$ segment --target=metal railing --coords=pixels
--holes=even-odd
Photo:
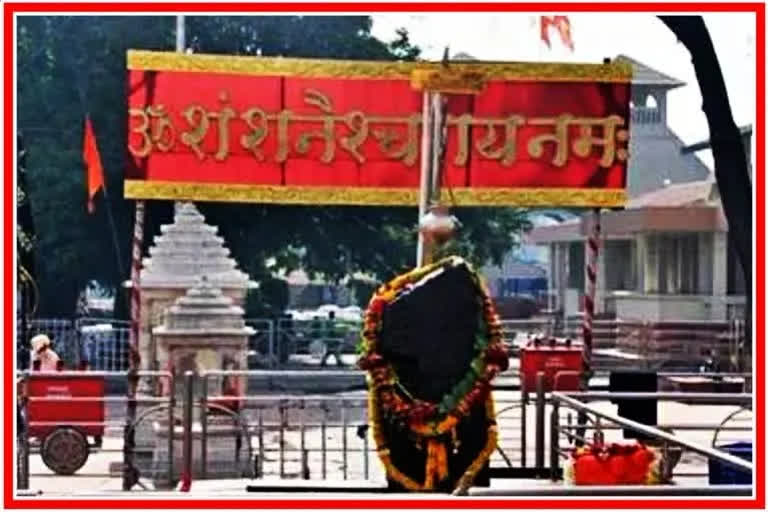
[[[654,107],[633,107],[630,112],[631,120],[632,123],[641,124],[656,124],[661,122],[661,113],[659,109]]]
[[[553,392],[550,396],[551,409],[549,419],[549,469],[552,481],[560,479],[560,460],[569,456],[570,450],[561,448],[560,440],[564,438],[569,442],[583,443],[588,441],[582,434],[587,430],[597,431],[630,430],[647,438],[661,446],[662,453],[668,453],[672,447],[688,451],[737,469],[753,472],[753,463],[712,447],[669,433],[669,429],[692,431],[696,430],[710,432],[723,430],[752,431],[752,427],[724,427],[722,422],[718,424],[695,422],[687,422],[680,424],[660,424],[652,427],[587,404],[588,401],[625,400],[654,400],[693,404],[697,403],[747,406],[751,406],[752,395],[744,393],[615,393],[593,392]],[[565,408],[588,417],[588,424],[562,426],[561,410]],[[703,476],[707,473],[681,474],[673,473],[669,467],[669,478],[676,476]]]
[[[123,448],[101,448],[102,452],[122,453],[120,472],[128,490],[146,476],[153,478],[156,485],[173,485],[180,480],[188,486],[194,478],[216,477],[219,470],[213,459],[230,466],[238,476],[261,478],[272,476],[305,480],[380,480],[384,479],[369,432],[364,374],[358,371],[216,371],[184,375],[184,386],[173,389],[168,397],[136,397],[136,403],[145,407],[129,425],[119,411],[108,410],[102,423],[106,429],[122,429]],[[742,393],[688,393],[674,392],[650,394],[608,393],[594,388],[588,393],[544,392],[543,380],[534,395],[520,389],[519,379],[509,372],[499,379],[493,390],[513,393],[496,396],[499,448],[490,461],[493,478],[557,476],[562,456],[568,453],[560,449],[562,439],[572,442],[585,431],[595,431],[597,417],[602,419],[601,429],[607,432],[636,426],[629,421],[597,409],[597,416],[586,402],[648,397],[685,404],[749,404],[752,396]],[[752,426],[736,427],[711,423],[666,423],[648,427],[657,439],[672,445],[685,447],[685,441],[660,429],[746,432]],[[105,408],[127,405],[130,399],[124,396],[30,397],[22,395],[20,410],[22,417],[28,417],[28,403],[103,403]],[[41,426],[31,417],[32,423],[21,421],[17,432],[19,445],[17,475],[20,490],[29,487],[29,427]],[[258,383],[263,392],[241,393],[234,396],[222,394],[222,378],[239,378]],[[79,377],[128,378],[128,372],[56,372],[31,374],[57,378]],[[318,394],[271,392],[265,383],[292,379],[302,381],[304,390]],[[130,440],[142,426],[146,426],[153,426],[149,444],[138,446]],[[172,385],[177,377],[167,372],[139,372],[140,377],[169,379]],[[590,424],[573,424],[569,417],[573,412],[584,413],[594,419]],[[165,443],[166,458],[153,457],[149,466],[140,456],[151,455]],[[694,374],[701,376],[750,378],[744,374]],[[316,383],[333,379],[337,388],[327,385],[320,395]],[[693,375],[680,372],[658,373],[659,378]],[[21,374],[21,384],[31,376],[26,372]],[[221,435],[228,438],[227,445],[222,447]],[[533,461],[529,459],[529,446],[533,446]],[[235,456],[221,458],[222,450]]]
[[[53,349],[68,368],[81,368],[86,365],[91,369],[98,371],[124,371],[128,369],[129,321],[107,318],[81,317],[73,320],[42,318],[29,320],[27,324],[26,340],[16,339],[24,347],[36,334],[47,334],[52,341]],[[21,329],[17,326],[17,336],[21,336]],[[17,318],[17,325],[21,320]]]
[[[677,362],[679,367],[691,368],[705,362],[707,352],[716,352],[721,369],[735,371],[746,370],[743,360],[745,352],[743,320],[722,322],[702,321],[679,321],[647,322],[622,318],[593,320],[595,354],[593,358],[598,367],[613,368],[643,364],[646,368],[663,369]],[[269,319],[246,319],[246,323],[257,331],[249,340],[248,366],[252,369],[277,369],[281,368],[323,366],[342,356],[349,361],[360,338],[361,322],[323,318],[313,320]],[[64,361],[67,368],[79,368],[86,361],[91,369],[110,371],[128,370],[127,360],[129,331],[127,321],[98,318],[81,318],[76,320],[56,319],[36,319],[29,322],[27,332],[29,338],[39,333],[46,333],[52,338],[55,350]],[[563,324],[559,318],[541,317],[530,319],[501,320],[502,332],[506,342],[513,346],[513,355],[529,335],[564,336],[579,340],[582,331],[580,317],[569,317]],[[600,352],[615,350],[615,355]]]
[[[238,409],[236,413],[240,426],[252,444],[254,477],[276,476],[282,478],[299,478],[305,480],[324,480],[332,478],[363,480],[383,480],[384,476],[376,460],[375,448],[368,428],[367,395],[305,395],[295,394],[231,396],[211,393],[214,380],[224,377],[259,379],[292,378],[308,379],[319,378],[348,378],[351,372],[339,371],[211,371],[200,375],[201,393],[197,405],[201,412],[200,467],[193,467],[190,459],[184,474],[208,478],[208,420],[210,411],[221,408],[219,404],[237,404]],[[494,460],[509,467],[526,465],[526,402],[519,399],[497,399],[497,417],[507,425],[513,425],[519,436],[502,433],[499,447]],[[192,453],[193,425],[185,422],[187,446],[183,453]],[[188,373],[187,390],[192,389],[197,376]]]
[[[325,366],[331,355],[335,357],[337,366],[343,366],[342,354],[354,354],[361,335],[362,321],[353,321],[323,318],[318,318],[310,320],[279,319],[276,324],[276,354],[279,366],[289,364],[294,356],[307,357],[320,361],[321,366]]]
[[[246,325],[254,329],[255,333],[249,338],[248,349],[248,367],[265,367],[274,368],[280,365],[276,355],[275,340],[275,324],[272,320],[264,319],[245,319]]]

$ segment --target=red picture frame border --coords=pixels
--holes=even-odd
[[[765,126],[765,3],[663,3],[617,2],[595,3],[405,3],[366,3],[365,12],[497,12],[501,11],[530,12],[543,11],[580,12],[696,13],[732,12],[754,13],[756,20],[756,112],[754,132],[756,155],[754,182],[756,187],[755,308],[753,338],[757,341],[755,349],[754,379],[756,442],[754,448],[755,496],[743,499],[654,499],[620,498],[598,499],[463,498],[389,499],[384,496],[374,499],[337,499],[316,496],[311,499],[261,499],[256,497],[245,499],[189,499],[180,494],[179,499],[18,499],[13,488],[14,434],[14,338],[14,246],[15,242],[14,207],[14,101],[14,15],[66,12],[101,14],[131,12],[161,13],[250,12],[256,13],[289,12],[337,13],[360,10],[360,4],[342,3],[242,3],[223,2],[197,3],[83,3],[71,2],[29,3],[18,2],[3,4],[4,42],[4,206],[4,294],[3,323],[4,343],[3,389],[4,447],[4,507],[10,509],[60,508],[65,509],[130,509],[134,508],[217,509],[262,508],[285,509],[382,509],[389,508],[426,509],[577,508],[610,509],[645,508],[688,509],[765,508],[765,347],[761,343],[765,338]]]

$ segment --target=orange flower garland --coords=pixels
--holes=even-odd
[[[460,479],[461,484],[468,486],[488,459],[496,445],[496,430],[493,401],[490,395],[490,382],[499,373],[508,368],[508,355],[501,338],[501,326],[486,288],[475,273],[471,272],[477,289],[484,319],[475,343],[476,355],[470,366],[470,371],[451,393],[438,403],[415,399],[405,399],[395,392],[397,377],[393,368],[378,351],[378,336],[381,326],[381,314],[385,306],[394,300],[399,292],[438,269],[465,263],[461,258],[450,257],[433,264],[419,268],[396,278],[381,287],[373,297],[366,312],[359,366],[369,373],[370,412],[375,442],[379,450],[379,455],[389,476],[409,490],[430,490],[448,477],[446,447],[438,438],[454,430],[462,418],[466,417],[475,405],[486,402],[486,414],[491,421],[486,446]],[[380,428],[382,410],[406,424],[411,432],[426,441],[427,455],[425,483],[420,484],[401,472],[393,465]]]

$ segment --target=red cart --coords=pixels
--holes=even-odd
[[[37,375],[32,372],[26,384],[26,394],[30,399],[27,406],[28,437],[39,445],[42,458],[46,466],[56,473],[62,475],[71,475],[78,471],[86,462],[92,448],[100,448],[104,432],[105,404],[104,400],[105,388],[105,378],[99,375],[70,375],[66,373],[59,375]],[[55,400],[40,400],[43,398],[54,398]]]
[[[523,387],[531,392],[536,389],[536,380],[538,372],[544,372],[544,391],[573,391],[579,389],[579,377],[582,371],[582,345],[573,345],[569,339],[562,343],[552,338],[547,341],[537,339],[530,342],[521,350],[520,361]]]

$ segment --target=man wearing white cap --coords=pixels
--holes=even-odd
[[[31,342],[32,354],[32,369],[45,372],[60,370],[61,362],[59,356],[55,353],[51,347],[51,341],[47,335],[43,334],[39,334],[32,338]]]

